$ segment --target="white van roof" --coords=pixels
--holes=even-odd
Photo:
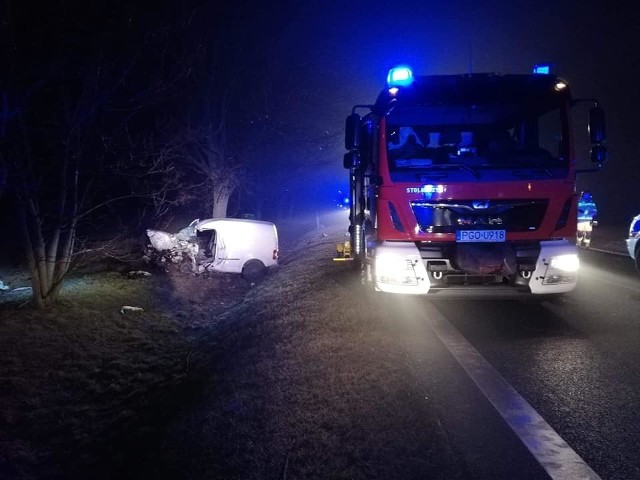
[[[196,231],[202,231],[211,230],[225,226],[230,226],[234,225],[241,227],[257,228],[262,229],[266,227],[273,228],[276,226],[271,222],[258,220],[226,218],[212,218],[198,221],[194,226]]]

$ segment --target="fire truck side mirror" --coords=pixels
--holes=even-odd
[[[361,119],[359,115],[355,113],[350,114],[346,120],[345,133],[345,148],[350,151],[359,149],[360,145],[360,133]]]
[[[354,151],[350,151],[345,154],[343,160],[343,164],[344,168],[349,169],[358,167],[360,164],[360,157],[358,153]]]
[[[599,164],[605,163],[607,159],[607,151],[605,145],[593,145],[590,150],[591,162]]]
[[[605,144],[606,139],[605,118],[604,111],[601,107],[595,106],[589,110],[589,131],[590,141],[592,145],[590,153],[592,163],[603,164],[607,158],[607,152]]]
[[[606,139],[605,122],[605,118],[604,111],[601,107],[597,106],[590,109],[589,114],[589,130],[590,140],[592,144],[602,144]]]

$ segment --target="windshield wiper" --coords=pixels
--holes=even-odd
[[[521,167],[517,170],[513,170],[512,172],[514,176],[523,177],[529,176],[532,173],[537,173],[541,172],[545,174],[550,178],[554,176],[552,172],[548,168],[544,167],[536,166],[530,167]]]
[[[481,178],[480,177],[480,173],[476,170],[471,167],[465,164],[457,163],[443,163],[441,164],[432,164],[425,168],[429,169],[433,168],[438,169],[445,170],[454,168],[460,170],[464,171],[470,174],[477,179]]]
[[[484,167],[503,170],[510,169],[513,175],[519,177],[524,177],[538,173],[543,173],[550,178],[554,176],[553,172],[547,167],[537,164],[528,164],[520,162],[497,162],[493,163],[488,163],[481,165]]]
[[[453,163],[447,163],[445,164],[433,164],[422,168],[423,170],[432,169],[440,170],[439,172],[429,173],[422,173],[416,176],[422,181],[426,181],[430,178],[443,178],[447,177],[448,173],[443,171],[444,170],[454,169],[461,170],[472,175],[476,179],[480,179],[480,173],[474,169],[465,164]]]

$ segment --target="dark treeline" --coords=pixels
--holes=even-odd
[[[0,28],[3,69],[0,75],[0,207],[3,213],[3,228],[15,232],[3,244],[14,242],[26,251],[37,305],[54,303],[65,276],[80,253],[115,233],[138,236],[146,227],[166,228],[175,217],[250,216],[276,221],[305,209],[304,199],[317,198],[323,181],[314,181],[314,167],[338,161],[339,132],[335,125],[342,122],[344,110],[327,113],[336,105],[327,102],[308,62],[291,57],[295,49],[287,43],[286,28],[297,21],[295,3],[270,7],[267,2],[241,1],[221,7],[219,2],[37,2],[8,0],[4,3]]]

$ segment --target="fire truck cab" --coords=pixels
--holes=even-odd
[[[363,275],[363,281],[378,291],[415,294],[428,294],[465,289],[501,289],[538,294],[564,293],[575,289],[579,265],[576,241],[577,196],[575,187],[576,165],[570,109],[581,100],[572,99],[568,82],[552,74],[547,66],[536,67],[532,74],[480,74],[415,76],[408,65],[390,69],[386,85],[373,105],[356,105],[346,120],[344,166],[350,174],[350,226],[351,254]],[[591,161],[599,168],[606,160],[604,112],[594,99],[587,100],[594,104],[589,111],[588,127]]]

